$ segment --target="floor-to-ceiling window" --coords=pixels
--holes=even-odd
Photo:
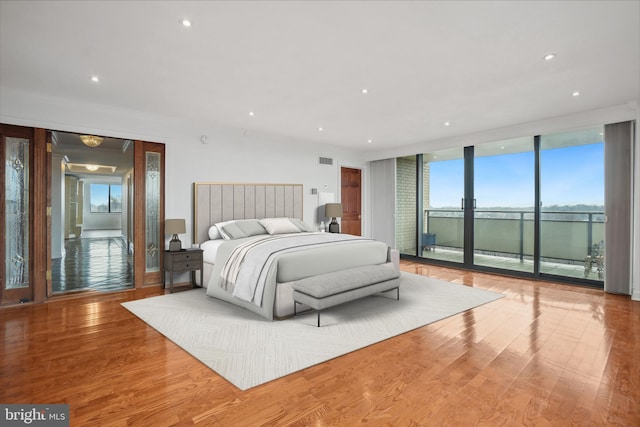
[[[604,156],[603,127],[540,136],[540,203],[541,207],[540,236],[540,272],[555,275],[603,280],[604,274],[604,252],[605,248],[604,223]]]
[[[534,137],[522,138],[479,145],[474,147],[473,186],[474,198],[472,204],[474,223],[474,233],[473,264],[477,265],[529,272],[533,272],[535,182]]]
[[[455,148],[422,154],[422,189],[423,193],[422,230],[419,241],[419,256],[431,259],[437,259],[460,263],[464,261],[464,211],[462,207],[462,201],[464,197],[464,148]]]
[[[523,275],[563,277],[589,284],[602,285],[604,273],[604,155],[602,127],[558,134],[531,136],[403,157],[396,160],[397,182],[396,235],[397,246],[402,254],[441,262],[460,264],[470,268],[509,271]]]

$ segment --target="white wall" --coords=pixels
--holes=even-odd
[[[65,218],[64,199],[65,201],[65,162],[62,155],[52,154],[52,182],[51,205],[52,209],[51,240],[51,256],[55,259],[62,258],[65,254],[64,242]]]
[[[136,111],[112,108],[94,104],[81,104],[76,101],[17,91],[3,88],[0,104],[0,122],[63,131],[104,135],[128,139],[137,139],[166,144],[166,160],[165,217],[170,218],[186,218],[188,234],[179,236],[184,244],[190,246],[192,239],[192,209],[193,205],[192,186],[193,182],[291,183],[304,185],[304,220],[310,223],[320,222],[317,218],[317,196],[311,194],[311,188],[339,194],[339,165],[367,168],[361,154],[330,145],[293,140],[286,137],[269,136],[243,130],[207,125]],[[319,164],[319,156],[333,158],[335,163],[331,166]],[[203,145],[200,141],[202,135],[208,135],[208,143]],[[90,226],[85,209],[84,229]],[[367,217],[367,205],[363,203],[363,217]]]

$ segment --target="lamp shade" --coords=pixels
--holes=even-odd
[[[181,234],[186,233],[186,225],[184,219],[167,219],[165,222],[165,232],[168,234]]]
[[[342,207],[342,203],[327,203],[325,206],[325,216],[328,217],[341,217],[343,213]]]

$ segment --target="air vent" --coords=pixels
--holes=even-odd
[[[319,163],[321,164],[328,165],[333,165],[333,159],[331,158],[324,157],[320,157],[319,159]]]

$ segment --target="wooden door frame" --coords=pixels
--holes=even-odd
[[[29,230],[28,247],[29,255],[28,260],[29,282],[28,287],[5,291],[3,280],[0,292],[0,301],[4,304],[13,304],[25,301],[43,302],[46,297],[47,247],[49,239],[46,233],[48,220],[47,213],[47,198],[40,196],[45,193],[51,164],[47,164],[47,135],[45,129],[6,124],[0,124],[4,139],[7,132],[12,137],[29,139]],[[4,215],[2,215],[0,229],[2,236],[6,235]],[[0,173],[5,176],[5,163],[1,162]],[[0,271],[4,281],[5,266],[3,261]],[[44,246],[40,240],[43,235],[45,240]],[[6,298],[8,292],[10,297]],[[1,252],[4,254],[4,247]]]
[[[51,145],[52,139],[52,130],[0,123],[3,139],[6,133],[13,137],[29,139],[29,237],[28,241],[29,251],[29,287],[21,288],[16,292],[8,290],[12,295],[5,301],[4,281],[0,286],[0,304],[17,304],[24,300],[40,303],[45,302],[50,295],[52,261],[51,256],[51,242],[52,222],[51,211],[52,193],[51,189],[52,161]],[[161,143],[154,143],[142,141],[134,141],[134,175],[133,179],[134,195],[134,206],[129,208],[133,209],[134,221],[134,282],[136,288],[161,284],[162,257],[159,253],[160,271],[146,273],[145,246],[145,152],[156,152],[161,154],[160,223],[160,243],[164,244],[164,226],[165,174],[165,145]],[[0,215],[0,231],[5,234],[4,215]],[[4,261],[0,267],[0,273],[4,278],[5,268]],[[0,167],[0,173],[5,174],[4,161]],[[161,247],[160,252],[165,248]]]
[[[152,285],[158,285],[162,283],[163,265],[162,251],[164,250],[164,228],[165,172],[165,145],[161,143],[155,143],[136,140],[134,143],[134,208],[137,207],[134,211],[134,278],[135,288],[141,288]],[[161,226],[160,229],[160,240],[163,244],[163,247],[159,248],[159,262],[160,268],[158,272],[146,272],[146,217],[144,213],[147,209],[144,209],[146,200],[145,188],[146,166],[146,152],[153,152],[161,154],[161,162],[160,217]]]

